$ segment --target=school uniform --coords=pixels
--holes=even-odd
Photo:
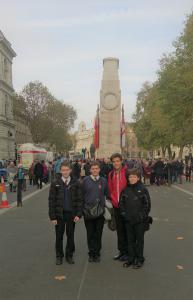
[[[63,244],[63,238],[65,231],[67,238],[66,249],[65,254],[66,258],[72,257],[75,250],[74,236],[75,226],[74,217],[77,216],[81,218],[82,214],[82,190],[80,184],[77,180],[70,177],[66,179],[60,176],[58,176],[51,184],[49,195],[49,214],[50,220],[57,220],[57,225],[55,226],[56,240],[55,247],[56,253],[56,257],[60,258],[64,257]]]
[[[139,180],[137,183],[132,185],[130,183],[124,190],[121,195],[120,203],[119,203],[121,215],[123,216],[125,224],[127,236],[128,248],[128,262],[129,264],[137,262],[143,263],[145,259],[144,256],[144,237],[146,226],[148,221],[148,217],[151,207],[151,202],[148,190]]]

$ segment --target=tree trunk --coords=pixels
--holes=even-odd
[[[169,159],[170,159],[171,161],[172,157],[171,145],[168,145],[167,147]]]
[[[166,147],[162,147],[162,152],[164,159],[165,157],[166,151]]]
[[[180,145],[179,158],[180,159],[182,159],[183,152],[184,146],[183,144],[181,147]]]

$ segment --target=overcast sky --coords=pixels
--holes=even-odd
[[[17,54],[13,64],[13,79],[14,87],[17,93],[30,81],[38,80],[45,84],[56,97],[74,106],[78,114],[78,122],[84,120],[90,128],[92,125],[100,95],[100,89],[102,73],[102,61],[104,57],[114,56],[119,58],[120,62],[119,74],[122,94],[122,101],[125,105],[126,120],[130,120],[135,109],[136,95],[145,80],[151,81],[155,80],[160,58],[164,52],[169,53],[172,49],[172,43],[182,30],[186,15],[190,13],[193,8],[192,0],[104,0],[29,0],[0,0],[0,28],[12,45]]]

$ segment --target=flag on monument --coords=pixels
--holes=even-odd
[[[125,122],[124,111],[124,107],[122,104],[122,113],[121,128],[121,146],[123,149],[126,145],[126,133]]]
[[[95,116],[94,131],[94,143],[95,149],[98,149],[99,147],[99,107],[98,105],[97,111],[96,118]]]

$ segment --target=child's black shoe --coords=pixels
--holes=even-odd
[[[124,263],[123,266],[124,268],[128,268],[132,266],[133,264],[133,262],[130,262],[128,261]]]
[[[133,265],[133,269],[138,269],[142,268],[142,267],[144,263],[144,262],[137,260],[136,260]]]

